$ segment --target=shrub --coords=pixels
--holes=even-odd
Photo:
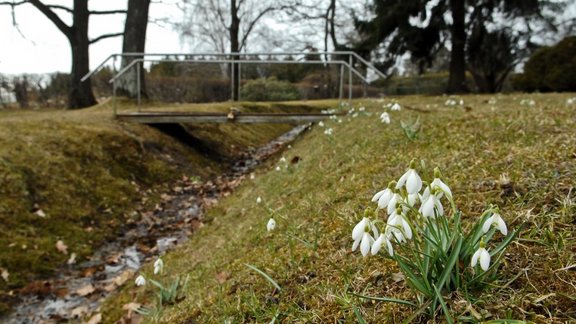
[[[293,85],[288,82],[283,81],[279,81],[273,78],[261,79],[248,81],[241,89],[241,97],[243,100],[256,101],[274,101],[297,100],[301,99],[298,89]]]
[[[536,51],[530,58],[526,64],[524,69],[524,73],[517,76],[512,80],[515,89],[523,91],[539,91],[543,92],[556,91],[576,91],[576,79],[573,77],[576,73],[576,36],[566,38],[553,47],[544,47]]]

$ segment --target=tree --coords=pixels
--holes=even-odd
[[[86,80],[82,83],[81,78],[89,72],[89,45],[106,38],[114,37],[122,35],[122,33],[110,34],[102,35],[90,41],[88,35],[88,28],[89,16],[92,14],[110,14],[125,13],[125,10],[101,11],[88,11],[88,0],[73,0],[73,9],[64,6],[47,4],[39,0],[23,0],[18,2],[0,2],[0,5],[11,5],[13,12],[16,6],[26,4],[30,4],[34,6],[60,30],[66,37],[70,45],[72,57],[72,62],[69,89],[68,90],[68,109],[75,109],[88,107],[97,103],[93,93],[90,79]],[[66,12],[72,16],[72,25],[67,25],[64,21],[56,12],[56,10]]]
[[[259,28],[263,29],[267,27],[258,24],[264,17],[272,12],[282,10],[294,6],[296,2],[283,0],[282,5],[275,1],[237,0],[195,0],[187,0],[183,6],[184,14],[184,22],[175,26],[185,38],[190,38],[199,43],[209,44],[210,49],[222,53],[228,52],[233,53],[240,53],[247,48],[248,42]],[[238,64],[231,64],[229,69],[233,85],[232,99],[237,101],[239,92],[239,75]],[[230,57],[233,61],[238,59],[237,54]]]
[[[372,7],[374,18],[369,20],[356,19],[355,24],[363,38],[353,46],[361,49],[383,54],[384,68],[392,68],[397,57],[409,53],[412,61],[420,65],[422,72],[431,65],[434,57],[443,46],[449,45],[451,49],[448,92],[466,92],[465,73],[467,69],[473,69],[476,81],[485,83],[485,77],[480,77],[479,68],[489,66],[480,64],[484,59],[516,61],[502,54],[513,45],[512,50],[516,53],[523,53],[517,46],[530,45],[529,41],[514,43],[515,38],[510,34],[487,32],[486,26],[490,25],[492,29],[497,29],[510,20],[517,25],[507,30],[516,32],[524,30],[530,31],[537,24],[551,26],[550,21],[546,15],[546,9],[559,8],[557,3],[529,0],[522,1],[510,0],[480,0],[476,1],[454,0],[425,1],[417,0],[374,0]],[[496,39],[500,42],[498,46],[492,46],[490,50],[486,50],[481,53],[468,52],[474,62],[470,67],[466,62],[466,48],[478,48]],[[506,75],[511,70],[506,67],[497,69]],[[498,83],[501,75],[492,77],[492,82]],[[444,18],[449,11],[451,19],[448,21]],[[476,34],[470,39],[470,33],[473,29]],[[489,68],[497,68],[493,63]],[[496,19],[497,14],[501,19]],[[480,88],[486,88],[483,84]]]
[[[146,32],[147,28],[150,2],[150,0],[128,0],[128,6],[124,31],[122,53],[143,53],[145,50]],[[145,83],[145,75],[143,72],[139,74],[140,89],[137,86],[137,76],[136,69],[143,71],[143,63],[141,62],[135,65],[134,73],[128,73],[120,81],[119,91],[131,97],[136,97],[139,91],[142,96],[147,98],[147,93]],[[141,59],[143,56],[123,56],[121,64],[122,68],[126,67],[136,59]]]

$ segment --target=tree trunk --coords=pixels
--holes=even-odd
[[[465,55],[466,33],[465,28],[465,7],[464,0],[450,0],[450,6],[452,14],[453,23],[451,27],[452,45],[450,66],[449,67],[449,82],[447,92],[450,93],[459,93],[468,92],[465,73],[466,70]]]
[[[240,48],[239,41],[239,37],[240,19],[238,15],[238,8],[236,4],[236,0],[231,0],[231,22],[229,30],[230,32],[230,53],[238,53]],[[239,98],[239,88],[240,84],[239,67],[237,63],[231,64],[231,68],[232,96],[232,101],[237,101]],[[239,58],[235,55],[231,57],[234,62]]]
[[[128,0],[128,6],[124,32],[122,53],[144,53],[148,20],[150,0]],[[126,73],[119,81],[119,85],[118,90],[121,95],[126,95],[131,98],[137,97],[138,93],[138,76],[137,69],[140,69],[140,95],[144,98],[148,98],[145,83],[145,75],[142,62],[133,66],[132,70]],[[122,56],[122,68],[127,66],[136,59],[141,59],[143,56],[131,56],[133,57]]]

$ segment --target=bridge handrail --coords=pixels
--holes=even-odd
[[[134,57],[157,56],[167,56],[182,55],[190,57],[191,56],[215,56],[219,57],[234,56],[261,55],[272,55],[276,56],[297,55],[315,55],[319,56],[332,55],[347,55],[356,59],[378,75],[380,78],[386,78],[387,76],[379,70],[372,64],[353,51],[336,51],[332,52],[311,52],[307,53],[297,52],[266,52],[244,53],[131,53],[111,54],[101,63],[94,69],[82,77],[81,81],[84,81],[89,78],[103,68],[108,61],[117,57]],[[247,62],[247,60],[234,60],[233,63],[240,63]],[[224,60],[214,61],[213,60],[209,63],[221,62],[225,63]],[[297,61],[297,63],[314,62],[314,61]],[[280,63],[287,63],[291,61],[274,61]],[[357,72],[358,72],[354,67],[350,67],[350,63],[346,65]],[[329,63],[325,61],[315,61],[317,62]],[[365,78],[361,78],[366,82],[369,83]],[[197,60],[191,60],[195,62],[202,62]],[[262,61],[258,60],[259,63],[265,63]]]

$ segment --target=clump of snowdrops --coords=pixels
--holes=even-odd
[[[505,249],[515,236],[516,231],[509,232],[497,206],[490,206],[480,215],[469,216],[475,219],[470,227],[462,225],[462,213],[456,207],[451,189],[443,180],[438,167],[434,171],[434,178],[429,182],[423,181],[417,171],[417,164],[413,159],[408,170],[396,181],[391,181],[388,187],[374,194],[372,201],[378,205],[375,209],[367,209],[363,218],[353,229],[352,234],[353,243],[352,250],[360,249],[361,255],[366,256],[380,254],[395,261],[404,275],[409,287],[415,290],[417,302],[386,298],[379,298],[379,300],[395,302],[416,307],[432,316],[440,309],[448,323],[453,321],[444,297],[451,292],[460,291],[465,295],[485,288],[487,284],[499,278],[498,268]],[[382,246],[386,252],[381,254]]]

